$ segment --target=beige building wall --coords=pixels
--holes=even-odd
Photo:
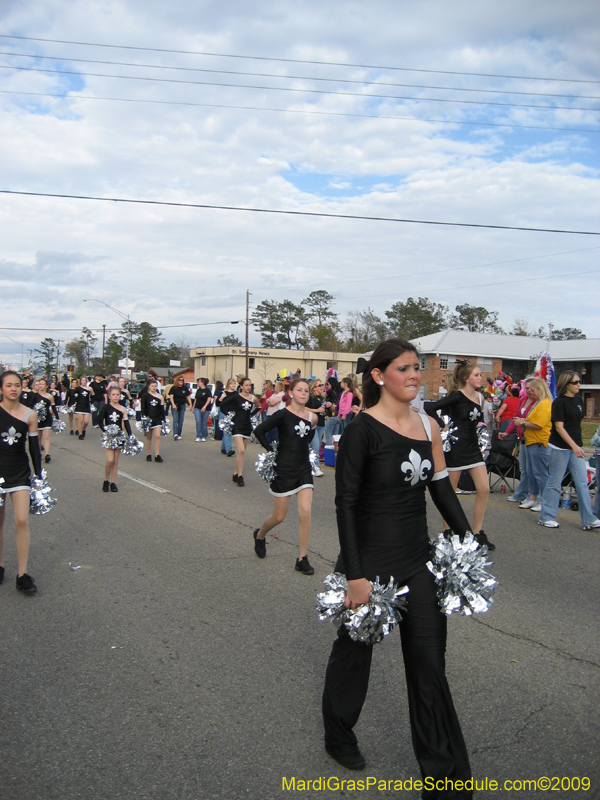
[[[313,376],[324,379],[329,368],[335,368],[339,378],[355,374],[358,358],[363,354],[347,353],[336,353],[328,351],[283,350],[259,348],[250,348],[248,376],[253,383],[256,389],[260,389],[266,379],[275,380],[278,373],[285,369],[293,374],[300,368],[302,377],[309,378]],[[246,354],[244,347],[199,347],[191,349],[191,356],[194,360],[195,378],[207,377],[212,384],[218,379],[224,383],[230,378],[246,374],[245,358]]]

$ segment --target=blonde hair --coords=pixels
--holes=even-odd
[[[454,391],[455,387],[454,383],[454,379],[452,373],[447,373],[442,377],[442,382],[447,392],[450,393]]]
[[[226,381],[224,391],[229,391],[228,387],[232,384],[235,390],[237,383],[237,382],[235,378],[231,378]]]
[[[529,385],[530,389],[536,389],[539,396],[539,400],[548,399],[551,403],[553,399],[549,388],[546,382],[540,378],[536,377],[530,381]]]
[[[282,381],[277,381],[275,385],[275,389],[276,393],[281,392],[279,391],[284,391],[285,387],[285,383]]]

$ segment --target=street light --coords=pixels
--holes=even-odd
[[[98,299],[92,298],[90,299],[83,299],[83,302],[97,302],[102,304],[115,313],[127,320],[128,324],[128,335],[126,338],[126,370],[129,374],[129,338],[131,334],[131,322],[129,314],[126,314],[111,306],[105,302]]]

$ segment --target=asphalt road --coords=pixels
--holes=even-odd
[[[59,505],[46,517],[32,517],[31,573],[40,587],[35,597],[24,597],[15,591],[16,560],[12,516],[8,511],[5,538],[6,580],[0,590],[1,662],[0,737],[0,797],[39,800],[121,799],[170,800],[354,797],[418,797],[420,793],[377,789],[366,790],[285,790],[281,779],[358,778],[330,760],[323,748],[319,697],[334,628],[319,621],[314,609],[315,596],[337,555],[333,469],[316,481],[309,557],[317,572],[312,578],[293,571],[298,546],[295,504],[275,537],[268,536],[268,557],[261,562],[253,553],[252,532],[272,508],[266,486],[252,470],[257,447],[251,444],[246,460],[246,488],[231,483],[234,460],[220,456],[217,442],[194,443],[193,419],[187,416],[183,441],[162,440],[164,465],[122,456],[118,494],[102,494],[104,455],[96,429],[83,442],[67,435],[53,436],[49,478]],[[447,660],[449,679],[477,781],[590,777],[590,791],[503,791],[504,797],[599,797],[600,642],[598,635],[600,533],[581,531],[578,514],[561,511],[558,531],[540,528],[533,513],[513,507],[502,494],[493,494],[486,515],[486,531],[497,546],[492,571],[500,581],[492,610],[478,618],[450,618]],[[376,648],[369,697],[356,732],[369,765],[363,775],[389,781],[420,777],[411,744],[399,640],[396,633]],[[439,516],[431,505],[430,531],[440,530]],[[473,500],[468,495],[461,500],[470,517]],[[499,793],[483,790],[477,798],[497,797]]]

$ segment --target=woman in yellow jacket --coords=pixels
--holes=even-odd
[[[548,468],[547,448],[551,430],[551,414],[552,396],[546,382],[539,378],[534,378],[528,385],[529,390],[534,402],[525,418],[514,417],[514,424],[523,428],[530,498],[521,503],[519,507],[536,512],[541,511],[541,502],[537,500],[542,495],[547,482],[549,473]]]

